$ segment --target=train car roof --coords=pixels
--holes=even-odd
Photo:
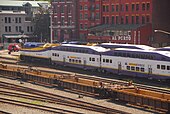
[[[166,46],[168,47],[157,48],[154,50],[163,51],[170,51],[170,46]]]
[[[75,47],[82,48],[88,48],[94,50],[98,52],[102,52],[109,51],[111,49],[102,48],[104,47],[94,46],[82,45],[68,44],[62,44],[61,46]]]
[[[135,49],[121,48],[116,48],[115,50],[129,51],[133,51],[137,52],[135,51],[140,52],[153,53],[155,53],[160,54],[165,56],[170,57],[170,52],[166,51],[159,51],[149,50],[145,50]]]
[[[152,50],[156,48],[151,47],[151,46],[147,46],[147,45],[135,45],[135,44],[117,44],[117,43],[101,43],[101,44],[98,44],[99,47],[101,45],[102,46],[103,45],[103,46],[106,45],[106,46],[121,46],[125,48],[128,48],[129,47],[130,49],[133,49],[132,47],[134,47],[135,50],[135,47],[139,49],[143,49],[143,50]],[[119,49],[120,47],[118,47]],[[116,47],[117,48],[117,47]],[[131,48],[130,48],[131,47]]]

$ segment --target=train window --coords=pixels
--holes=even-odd
[[[71,62],[71,59],[69,59],[69,62]]]
[[[135,54],[132,54],[132,58],[135,58]]]
[[[155,56],[150,56],[150,60],[151,58],[153,61],[154,57]]]
[[[126,53],[123,53],[123,57],[126,57]]]
[[[74,60],[76,61],[77,64],[78,62],[78,60]]]
[[[92,61],[95,61],[95,58],[92,58]]]
[[[167,66],[167,70],[170,70],[170,66]]]
[[[118,52],[117,55],[120,56],[121,56],[121,53]]]
[[[163,56],[161,59],[162,60],[166,60]]]
[[[52,53],[52,56],[54,56],[54,53]]]
[[[139,67],[136,67],[136,71],[139,71]]]
[[[103,59],[103,62],[105,62],[105,59]]]
[[[72,61],[74,64],[74,59]]]
[[[130,70],[130,66],[127,66],[127,70]]]
[[[139,58],[141,56],[139,54],[135,54],[135,58]]]
[[[127,57],[131,57],[131,54],[129,53],[127,53]]]
[[[135,70],[135,67],[133,66],[131,66],[131,70]]]
[[[143,68],[141,68],[141,72],[144,72],[146,70]]]
[[[91,57],[90,56],[89,61],[91,61]]]
[[[79,60],[79,63],[81,63],[81,60]]]
[[[109,63],[109,59],[106,59],[106,63]]]
[[[165,70],[165,65],[161,65],[161,69],[164,70]]]
[[[157,65],[157,69],[160,69],[160,65]]]
[[[118,53],[116,52],[113,54],[116,56],[118,56]]]
[[[112,63],[112,60],[110,58],[110,63]]]

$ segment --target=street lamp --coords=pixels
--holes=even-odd
[[[159,32],[164,33],[170,35],[170,32],[169,32],[162,30],[154,30],[154,32]]]

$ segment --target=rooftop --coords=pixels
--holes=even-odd
[[[21,7],[24,5],[22,4],[29,3],[33,6],[31,7],[39,7],[38,3],[39,4],[48,4],[48,1],[11,1],[1,0],[0,2],[0,6],[8,6]]]
[[[139,27],[144,26],[140,24],[128,24],[124,25],[124,24],[113,25],[103,24],[104,25],[99,25],[91,28],[88,30],[93,31],[101,31],[109,29],[110,30],[128,30],[137,29]]]

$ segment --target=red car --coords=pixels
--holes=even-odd
[[[10,44],[8,47],[9,52],[7,53],[10,54],[12,53],[10,52],[16,52],[20,50],[21,49],[19,45],[17,44]]]

